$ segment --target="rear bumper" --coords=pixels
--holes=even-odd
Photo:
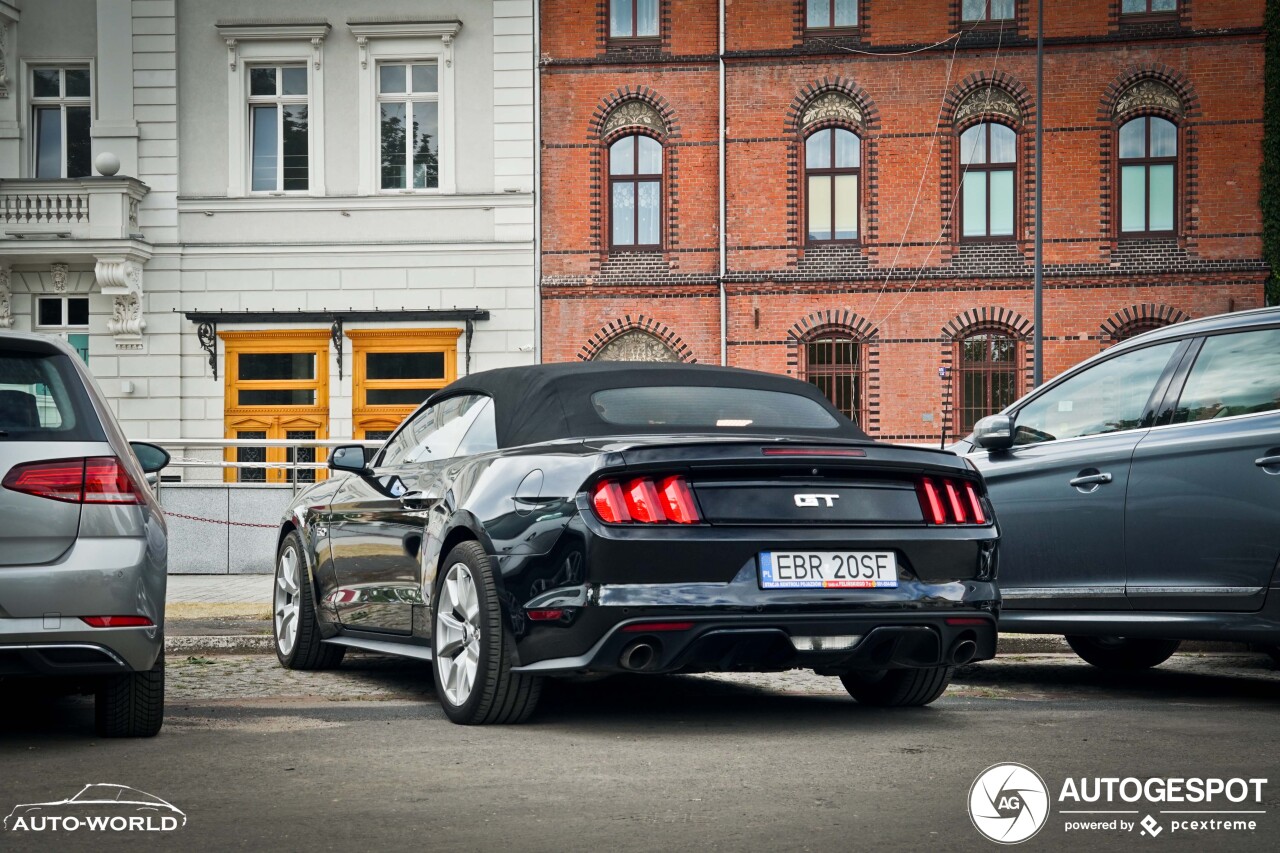
[[[161,630],[155,626],[144,628],[90,628],[78,619],[63,617],[58,620],[0,618],[0,676],[60,676],[105,675],[150,670],[162,652],[163,642]]]
[[[929,667],[957,662],[953,656],[962,655],[963,661],[991,659],[996,654],[995,614],[955,616],[964,624],[950,624],[942,614],[863,613],[751,614],[716,612],[692,615],[686,610],[654,610],[615,624],[584,654],[538,661],[512,668],[516,671],[537,674],[641,671],[654,673],[681,672],[777,671],[804,667],[822,672]],[[631,654],[640,645],[645,646],[642,665],[629,665],[640,661]]]

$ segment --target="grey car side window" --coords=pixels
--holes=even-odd
[[[1280,410],[1280,329],[1260,330],[1213,336],[1206,339],[1188,376],[1172,420],[1176,424]]]
[[[1138,427],[1151,394],[1164,369],[1180,342],[1176,341],[1128,352],[1095,365],[1065,380],[1029,402],[1016,414],[1014,445],[1021,445],[1128,430]]]

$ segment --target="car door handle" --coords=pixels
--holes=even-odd
[[[1266,456],[1256,459],[1254,464],[1259,467],[1266,468],[1280,466],[1280,455],[1275,455],[1271,456]]]
[[[1094,474],[1077,477],[1069,481],[1069,485],[1076,488],[1106,484],[1111,483],[1113,478],[1110,473],[1103,472]]]
[[[403,507],[412,510],[421,510],[429,508],[430,504],[435,502],[435,497],[421,491],[414,490],[407,492],[400,496],[400,501]]]

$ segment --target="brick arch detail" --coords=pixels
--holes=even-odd
[[[868,434],[877,435],[880,431],[881,393],[880,368],[880,331],[871,321],[847,309],[835,308],[810,313],[789,328],[786,337],[788,375],[801,377],[801,344],[822,333],[835,331],[850,334],[864,349],[864,362],[862,367],[864,399],[862,417],[865,422],[859,424]]]
[[[805,109],[815,99],[828,92],[837,92],[851,99],[863,114],[862,126],[836,121],[818,122],[813,127],[847,126],[858,133],[861,140],[861,173],[860,199],[865,207],[860,225],[862,241],[868,247],[879,246],[879,172],[878,139],[881,124],[879,110],[865,90],[850,79],[835,75],[816,80],[801,88],[788,107],[784,120],[784,133],[790,140],[786,152],[786,242],[793,254],[788,264],[795,265],[804,249],[801,203],[801,177],[803,173],[803,151],[800,122]],[[878,248],[863,249],[873,261],[878,254]]]
[[[833,77],[824,77],[805,86],[799,91],[787,110],[784,125],[784,133],[796,134],[801,130],[800,121],[805,109],[818,97],[829,92],[836,92],[844,95],[855,103],[863,115],[863,126],[857,129],[876,133],[880,128],[880,115],[877,107],[866,91],[852,80],[837,75]]]
[[[959,106],[971,95],[990,86],[1001,89],[1011,96],[1017,104],[1022,117],[1020,122],[1013,127],[1020,134],[1025,130],[1033,127],[1036,115],[1034,99],[1024,84],[1016,77],[1006,72],[997,70],[994,74],[984,71],[971,73],[952,87],[951,91],[946,95],[940,117],[940,129],[954,130],[954,117]],[[995,120],[999,121],[1002,117],[996,116]]]
[[[1166,85],[1176,93],[1182,102],[1183,116],[1171,116],[1179,121],[1194,120],[1201,116],[1201,105],[1199,97],[1190,79],[1176,69],[1156,62],[1129,67],[1116,76],[1106,87],[1099,102],[1098,119],[1109,124],[1114,120],[1113,114],[1116,103],[1122,94],[1130,88],[1145,79],[1153,79]],[[1157,110],[1136,110],[1125,115],[1132,117],[1144,114],[1162,114]]]
[[[1104,339],[1118,340],[1129,326],[1143,322],[1155,322],[1164,325],[1171,325],[1192,319],[1192,317],[1181,310],[1166,304],[1145,303],[1134,305],[1117,312],[1106,319],[1100,326],[1100,332]]]
[[[630,86],[620,87],[600,99],[589,122],[588,139],[594,141],[602,141],[604,123],[611,112],[626,102],[634,100],[643,102],[655,108],[666,124],[666,133],[661,139],[679,138],[680,134],[680,127],[676,119],[675,111],[667,99],[648,86],[639,85],[634,88]]]
[[[577,356],[580,361],[590,361],[609,343],[616,338],[628,332],[637,330],[652,335],[675,352],[681,362],[690,363],[697,363],[697,359],[688,345],[666,324],[643,314],[634,317],[627,315],[612,320],[595,333],[580,349]]]
[[[958,343],[968,334],[984,329],[1001,330],[1012,334],[1023,343],[1022,381],[1017,391],[1019,396],[1032,387],[1034,372],[1034,353],[1027,343],[1034,330],[1034,323],[1013,310],[993,306],[967,310],[948,321],[941,329],[939,356],[943,434],[954,436],[957,424],[955,409],[956,390],[959,376],[955,365]]]

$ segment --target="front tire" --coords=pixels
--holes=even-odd
[[[276,654],[280,664],[286,668],[300,670],[321,670],[334,668],[340,664],[346,648],[323,643],[321,637],[315,610],[314,594],[306,570],[301,539],[297,531],[292,531],[283,539],[278,553],[273,600],[273,633]]]
[[[903,669],[871,672],[853,671],[842,674],[840,678],[847,691],[860,704],[878,707],[916,707],[928,705],[941,696],[949,684],[955,668],[950,666]]]
[[[163,651],[151,670],[108,677],[99,687],[95,696],[95,727],[99,737],[116,738],[155,737],[163,725],[164,707],[164,662]]]
[[[480,545],[473,541],[459,544],[448,554],[432,603],[432,642],[435,689],[445,714],[454,722],[465,725],[521,723],[534,712],[542,689],[542,678],[511,671],[510,650],[514,640],[504,624],[490,560]]]
[[[1152,668],[1164,662],[1176,652],[1180,645],[1180,640],[1113,637],[1066,636],[1066,640],[1076,654],[1088,663],[1103,669],[1125,671],[1131,671]]]

